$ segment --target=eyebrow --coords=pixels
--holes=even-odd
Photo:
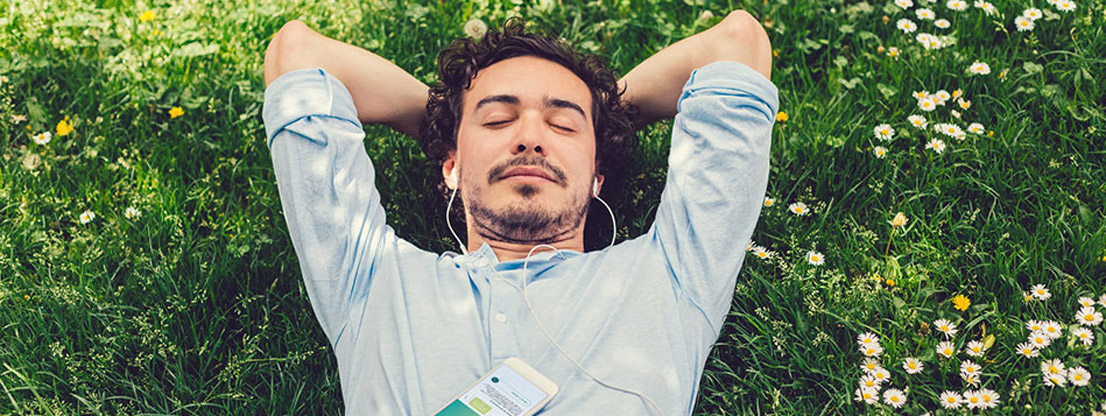
[[[482,99],[478,102],[475,109],[479,110],[482,106],[494,103],[500,103],[516,105],[520,103],[518,96],[502,94],[489,96]],[[548,97],[543,101],[546,108],[563,108],[573,110],[577,112],[586,119],[586,114],[580,106],[570,101]]]

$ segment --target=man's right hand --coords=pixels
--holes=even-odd
[[[428,87],[401,68],[389,61],[364,49],[328,38],[315,32],[301,21],[294,20],[285,24],[274,36],[265,53],[264,72],[266,87],[285,73],[303,69],[321,68],[337,78],[346,86],[353,98],[360,122],[386,124],[412,137],[417,137],[420,123],[425,116],[425,107],[428,96]]]

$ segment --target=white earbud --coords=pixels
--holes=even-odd
[[[455,166],[450,172],[449,176],[447,177],[446,182],[447,187],[453,189],[457,189],[458,187],[457,169]]]
[[[592,196],[594,197],[598,197],[599,193],[599,185],[598,180],[597,178],[593,178]]]

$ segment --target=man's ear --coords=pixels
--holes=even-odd
[[[458,165],[456,159],[456,151],[451,151],[442,165],[442,173],[447,187],[452,190],[458,189],[459,182],[458,175]]]
[[[592,196],[597,198],[600,193],[604,180],[604,175],[597,173],[593,181]]]

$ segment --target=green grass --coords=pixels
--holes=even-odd
[[[1106,326],[1095,327],[1091,348],[1061,338],[1041,353],[1093,373],[1090,387],[1042,387],[1036,359],[1017,358],[1013,349],[1028,335],[1023,322],[1033,318],[1072,323],[1079,297],[1106,293],[1106,59],[1106,5],[1080,0],[1075,11],[1063,14],[1043,1],[995,1],[1000,17],[973,7],[961,12],[920,1],[907,12],[885,2],[732,2],[687,0],[518,6],[534,26],[603,56],[621,73],[666,45],[717,23],[727,10],[744,8],[765,22],[777,53],[773,75],[787,119],[774,130],[769,196],[778,202],[764,210],[753,241],[774,253],[767,261],[749,256],[739,278],[732,311],[704,375],[695,414],[880,414],[893,412],[886,404],[867,406],[852,399],[862,359],[855,336],[869,330],[880,336],[893,387],[910,389],[906,413],[948,414],[934,400],[942,390],[963,390],[956,361],[935,357],[932,321],[944,317],[958,324],[957,345],[994,334],[994,346],[977,362],[983,366],[982,385],[1002,395],[996,414],[1090,414],[1106,401]],[[337,414],[342,409],[336,365],[309,305],[281,211],[260,117],[262,54],[271,34],[289,19],[302,19],[322,33],[371,49],[428,82],[433,79],[433,57],[473,16],[497,26],[517,7],[510,2],[432,2],[420,7],[397,2],[207,1],[191,2],[46,2],[8,0],[0,27],[0,186],[0,414]],[[383,127],[369,127],[366,147],[374,160],[389,222],[400,235],[431,251],[451,248],[432,166],[413,142]],[[612,201],[623,239],[645,231],[663,185],[670,124],[660,123],[642,134],[625,195]],[[906,116],[920,114],[911,91],[962,90],[973,105],[956,120],[946,105],[925,116],[932,122],[983,123],[988,134],[967,134],[963,141],[910,127]],[[894,25],[907,16],[925,32],[953,35],[956,44],[928,52]],[[1015,32],[1013,19],[1031,5],[1046,11],[1032,32]],[[917,7],[929,7],[952,24],[946,31],[913,17]],[[1053,293],[1048,301],[1023,302],[1023,291],[1042,283]],[[927,370],[908,377],[899,364],[909,356],[922,358]],[[872,128],[888,122],[897,132],[889,144],[874,139]],[[991,65],[990,75],[969,75],[965,69],[978,59]],[[796,216],[785,209],[798,200],[813,208],[812,215]],[[810,249],[825,253],[826,264],[811,267],[804,259]],[[972,299],[968,311],[957,311],[948,300],[959,294]],[[939,137],[949,146],[940,155],[922,146]],[[60,137],[55,126],[67,116],[76,130]],[[905,227],[893,229],[889,222],[898,211],[910,218]],[[54,132],[48,145],[34,144],[32,134]],[[871,147],[887,146],[887,158],[874,158]],[[85,225],[78,220],[86,209],[97,216]],[[171,119],[167,111],[179,105],[185,115]],[[136,219],[123,215],[129,206],[142,212]],[[900,49],[892,59],[879,47]],[[138,19],[152,9],[155,19]]]

